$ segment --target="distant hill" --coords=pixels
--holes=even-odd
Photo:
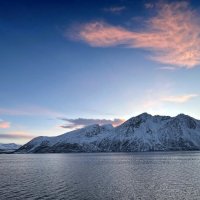
[[[3,153],[12,152],[16,150],[22,146],[20,145],[16,145],[18,144],[12,143],[4,144],[0,143],[0,153]]]

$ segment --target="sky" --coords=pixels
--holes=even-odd
[[[115,127],[131,117],[147,112],[153,115],[166,115],[175,116],[181,112],[200,120],[200,2],[196,0],[175,1],[165,0],[158,1],[144,0],[47,0],[8,0],[10,1],[0,0],[0,143],[14,142],[19,144],[23,144],[33,138],[41,135],[48,136],[54,136],[95,123],[102,124],[112,123]]]

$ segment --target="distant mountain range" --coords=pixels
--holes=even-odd
[[[80,152],[133,152],[148,151],[195,150],[200,150],[200,121],[184,114],[177,115],[176,117],[164,116],[158,116],[160,115],[153,116],[147,113],[144,113],[135,117],[131,118],[122,124],[116,127],[109,125],[103,125],[101,126],[97,124],[89,126],[54,137],[37,137],[21,147],[15,152],[20,153],[57,153]]]
[[[4,153],[13,152],[21,147],[21,145],[18,145],[14,143],[4,144],[0,143],[0,153]]]

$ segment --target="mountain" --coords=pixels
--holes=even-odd
[[[20,153],[56,153],[79,152],[127,152],[150,151],[159,151],[182,150],[200,150],[200,121],[189,116],[182,114],[175,117],[163,116],[158,116],[160,115],[153,116],[147,113],[144,113],[135,117],[131,118],[116,128],[111,125],[103,125],[101,126],[97,124],[73,131],[54,137],[37,137],[21,147],[15,152]]]
[[[18,145],[14,143],[4,144],[0,143],[0,153],[3,153],[12,152],[20,148],[21,146],[22,145]]]

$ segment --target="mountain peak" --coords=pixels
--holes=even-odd
[[[181,113],[177,115],[177,117],[180,116],[180,117],[189,116],[183,113]]]
[[[182,119],[194,119],[188,115],[186,115],[182,113],[178,114],[175,118]]]
[[[138,117],[144,119],[146,119],[152,117],[152,115],[146,112],[143,113],[139,115],[135,117]]]

